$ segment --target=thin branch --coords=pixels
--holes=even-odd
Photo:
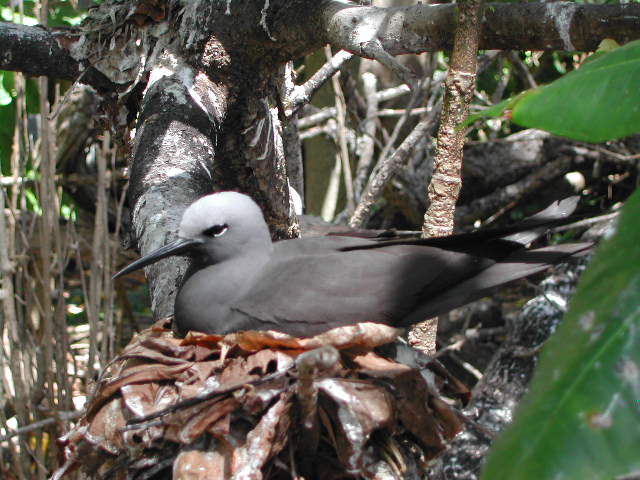
[[[390,152],[392,150],[399,135],[410,115],[409,112],[420,102],[421,90],[415,89],[409,101],[404,113],[395,125],[393,130],[384,147],[381,152],[378,160],[378,164],[384,163]],[[424,84],[431,85],[430,79],[424,79]],[[433,90],[438,91],[435,87]]]
[[[338,127],[337,131],[338,143],[338,155],[341,163],[347,201],[347,208],[349,212],[353,211],[355,207],[353,184],[350,164],[349,159],[349,150],[347,145],[346,104],[346,100],[338,78],[335,75],[331,77],[332,85],[335,95],[335,101]],[[330,47],[326,47],[326,53],[328,57],[332,56]]]
[[[434,169],[428,189],[428,208],[424,218],[423,233],[424,237],[443,236],[453,232],[455,206],[461,186],[462,159],[465,134],[462,126],[467,116],[475,88],[478,48],[482,11],[482,0],[461,0],[458,4],[459,14],[450,68],[445,85],[445,95],[443,113],[437,139],[437,153],[434,162]]]
[[[494,212],[492,216],[483,223],[488,224],[497,218],[513,208],[524,196],[528,195],[567,172],[571,165],[571,160],[567,157],[562,157],[546,164],[521,180],[504,188],[487,195],[457,209],[455,216],[456,224],[469,224]]]
[[[61,412],[55,412],[55,416],[38,421],[12,431],[3,436],[0,437],[0,443],[5,442],[14,437],[35,431],[40,430],[57,423],[61,421],[71,421],[79,418],[86,412],[82,411],[66,411]]]
[[[348,62],[348,61],[355,56],[351,53],[343,51],[339,51],[334,55],[308,80],[303,85],[294,87],[292,94],[285,105],[286,110],[285,112],[287,116],[291,116],[311,100],[312,96]]]
[[[508,56],[509,60],[515,65],[517,69],[524,78],[529,89],[530,88],[537,88],[537,83],[534,78],[529,68],[522,60],[517,52],[511,51]]]
[[[376,76],[369,72],[365,72],[362,76],[363,88],[367,105],[366,116],[362,124],[362,129],[363,133],[358,142],[358,146],[360,155],[355,178],[354,188],[356,199],[360,197],[365,186],[367,177],[372,164],[375,146],[376,124],[375,118],[378,113],[377,80]]]
[[[416,107],[418,108],[406,109],[381,109],[376,112],[376,116],[381,117],[399,117],[407,115],[412,116],[422,115],[428,113],[429,108],[425,107]]]
[[[370,178],[365,191],[354,213],[349,220],[349,225],[354,228],[359,228],[365,225],[370,216],[372,207],[382,194],[384,189],[388,182],[393,176],[403,165],[418,142],[426,135],[430,135],[434,125],[435,116],[440,110],[440,101],[438,105],[431,110],[430,114],[421,120],[392,155],[388,157],[375,173]]]

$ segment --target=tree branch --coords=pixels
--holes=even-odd
[[[0,44],[3,50],[0,54],[0,70],[18,71],[33,76],[45,76],[68,80],[75,80],[83,73],[83,69],[79,62],[72,58],[68,49],[79,37],[67,31],[50,31],[41,26],[28,26],[4,22],[0,22]],[[107,88],[112,85],[101,73],[91,68],[83,76],[83,83],[90,84],[98,88]]]
[[[395,8],[364,7],[337,0],[329,0],[322,5],[314,0],[294,2],[287,0],[271,0],[271,5],[267,12],[268,29],[277,42],[270,42],[269,48],[278,50],[283,61],[296,58],[328,44],[371,59],[377,50],[369,48],[374,44],[385,52],[384,60],[388,62],[386,54],[393,55],[451,49],[455,27],[455,4],[419,5]],[[623,43],[639,38],[640,3],[601,5],[554,2],[556,3],[488,4],[482,20],[481,49],[530,50],[563,50],[594,51],[604,37]],[[0,43],[3,47],[3,53],[0,57],[0,69],[18,71],[35,76],[40,75],[73,80],[82,72],[78,63],[72,59],[67,50],[76,39],[72,33],[48,31],[42,27],[33,27],[0,22]],[[93,69],[83,77],[83,82],[97,87],[104,86],[105,78]],[[254,29],[244,34],[256,35],[254,21],[235,25],[234,35],[243,35],[238,30],[244,27]],[[224,16],[215,21],[219,23],[228,20]]]
[[[451,234],[453,230],[455,206],[457,202],[462,183],[461,179],[463,150],[466,134],[463,124],[466,119],[475,88],[477,70],[478,42],[480,32],[482,9],[482,0],[461,0],[458,4],[458,24],[455,36],[451,63],[445,84],[445,94],[443,112],[437,138],[437,152],[434,162],[434,169],[428,189],[429,205],[424,217],[423,237],[443,236]]]
[[[639,38],[640,4],[592,5],[581,5],[569,2],[554,3],[487,4],[482,20],[479,49],[498,50],[567,50],[590,51],[595,50],[602,39],[611,37],[621,44]],[[387,8],[354,6],[338,0],[330,0],[324,11],[324,29],[327,33],[326,41],[337,47],[368,58],[373,58],[365,47],[368,43],[379,41],[384,51],[392,55],[452,49],[455,29],[455,4],[448,4]]]
[[[135,235],[140,251],[144,255],[170,241],[176,233],[184,209],[197,199],[213,190],[213,166],[217,121],[226,109],[225,98],[203,75],[198,75],[177,56],[166,51],[151,76],[142,104],[134,145],[131,172],[129,203],[131,207]],[[173,313],[173,306],[178,284],[186,268],[186,259],[172,258],[146,268],[153,312],[159,318]],[[220,103],[213,104],[211,98]]]

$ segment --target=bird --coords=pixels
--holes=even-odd
[[[226,191],[203,196],[184,211],[176,240],[137,260],[114,275],[114,279],[173,255],[187,256],[192,260],[176,296],[174,314],[175,329],[181,336],[191,331],[222,335],[247,330],[277,331],[301,338],[311,337],[335,328],[366,322],[378,323],[403,328],[444,313],[485,296],[498,286],[541,271],[552,265],[589,250],[593,243],[563,244],[539,248],[528,248],[527,244],[555,223],[564,222],[576,206],[576,199],[558,202],[518,226],[426,239],[381,240],[343,236],[330,236],[273,241],[261,209],[251,197],[239,192]]]

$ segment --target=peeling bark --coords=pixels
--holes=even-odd
[[[367,57],[365,45],[377,39],[384,51],[392,55],[451,49],[455,24],[455,4],[421,5],[395,8],[364,7],[337,0],[318,1],[314,0],[271,0],[263,16],[262,2],[241,2],[236,0],[230,3],[232,15],[225,15],[227,2],[210,2],[192,2],[186,8],[186,12],[200,18],[198,22],[186,23],[183,29],[183,44],[205,61],[208,56],[224,55],[225,43],[218,41],[199,45],[195,40],[205,18],[209,18],[217,30],[226,23],[235,26],[226,39],[249,47],[256,46],[263,50],[265,60],[285,61],[299,57],[327,43]],[[481,49],[560,50],[594,51],[602,38],[610,38],[623,43],[639,38],[640,3],[600,5],[553,2],[555,3],[488,4],[482,20]],[[54,34],[41,27],[31,27],[0,22],[0,43],[5,51],[0,56],[0,69],[21,71],[31,75],[46,75],[58,78],[75,79],[80,70],[66,50],[76,39],[68,32]],[[85,77],[83,81],[97,87],[96,81]],[[232,14],[242,11],[242,16]]]
[[[437,138],[437,152],[434,162],[433,172],[428,188],[429,206],[424,216],[423,237],[444,236],[453,233],[454,213],[462,183],[461,179],[463,150],[466,134],[463,124],[467,117],[470,105],[475,89],[478,61],[478,42],[481,32],[482,0],[461,0],[458,6],[458,23],[455,36],[451,63],[445,84],[445,93],[442,118]]]
[[[99,88],[108,88],[111,84],[103,75],[91,68],[83,75],[84,69],[69,53],[68,47],[77,40],[77,33],[75,36],[66,31],[59,32],[51,31],[41,26],[28,26],[4,22],[0,22],[0,44],[3,48],[0,52],[0,69],[14,71],[19,71],[27,75],[40,76],[70,80],[76,80],[82,73],[84,82]]]
[[[640,16],[640,4],[582,5],[569,2],[525,3],[515,4],[493,3],[486,4],[481,26],[480,49],[531,50],[567,50],[594,51],[602,38],[613,38],[621,44],[637,38],[639,33],[637,27]],[[324,26],[327,32],[327,41],[346,50],[362,56],[368,56],[362,49],[366,42],[378,39],[386,52],[392,55],[430,51],[447,50],[452,48],[456,21],[454,4],[426,5],[421,4],[409,7],[384,8],[374,7],[360,7],[336,0],[330,0],[324,14]],[[611,29],[612,23],[617,25]]]
[[[176,57],[168,55],[165,62],[161,61],[157,68],[165,76],[155,79],[153,74],[143,101],[135,139],[131,171],[130,203],[135,236],[141,253],[146,254],[172,240],[176,233],[184,209],[198,198],[214,190],[213,174],[216,137],[218,133],[218,118],[225,112],[225,91],[197,74]],[[174,297],[187,265],[186,259],[172,257],[147,268],[153,312],[157,318],[173,313]],[[203,95],[209,92],[215,92],[215,96]]]

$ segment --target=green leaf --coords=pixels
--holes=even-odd
[[[542,129],[558,135],[589,142],[602,142],[623,137],[640,132],[640,48],[640,39],[605,53],[597,53],[579,69],[572,72],[545,86],[524,92],[512,98],[503,101],[490,108],[469,116],[464,126],[468,126],[481,118],[510,116],[512,120],[522,126]]]
[[[505,112],[512,109],[520,97],[516,95],[515,97],[506,99],[490,107],[468,116],[461,128],[464,128],[474,123],[479,120],[486,118],[491,118],[504,117],[506,113]]]
[[[24,25],[31,26],[37,25],[39,22],[33,13],[33,7],[32,9],[33,2],[27,2],[25,5],[25,15],[21,20],[19,13],[11,7],[7,6],[0,6],[0,19],[9,22],[16,23],[20,23]]]
[[[631,196],[625,206],[615,235],[600,246],[593,262],[583,276],[569,313],[556,333],[546,345],[529,392],[516,414],[516,421],[497,441],[482,476],[482,480],[505,479],[534,480],[613,479],[640,472],[640,322],[640,221],[640,189]]]
[[[29,188],[25,190],[25,194],[27,201],[28,208],[33,211],[39,215],[42,215],[42,208],[39,200],[34,190]]]
[[[0,71],[0,106],[5,106],[9,104],[14,100],[10,92],[4,87],[5,81],[5,76],[9,76],[13,72],[8,72]]]
[[[523,126],[543,129],[555,134],[583,141],[594,142],[601,142],[627,136],[640,131],[640,48],[640,41],[635,41],[604,54],[592,61],[585,63],[582,67],[543,87],[529,91],[519,98],[512,108],[512,120]]]

